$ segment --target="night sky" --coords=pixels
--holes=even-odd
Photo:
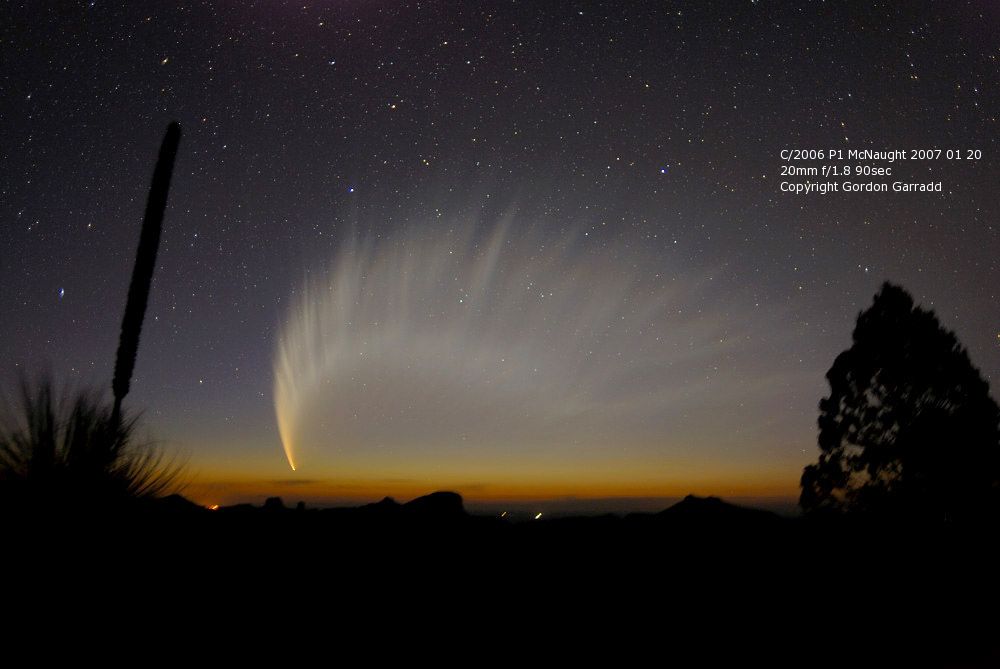
[[[689,492],[776,505],[795,500],[802,467],[816,458],[816,405],[826,391],[825,372],[848,343],[855,319],[885,279],[900,283],[956,333],[988,380],[1000,379],[1000,164],[998,152],[1000,6],[988,0],[935,2],[406,2],[343,0],[336,2],[177,3],[6,3],[0,13],[0,390],[15,395],[18,377],[49,371],[62,385],[107,389],[153,161],[166,124],[176,119],[184,129],[128,408],[142,410],[150,435],[188,459],[191,497],[206,504],[259,500],[268,495],[330,503],[455,489],[476,505],[530,499],[540,510],[576,498],[628,497],[635,508]],[[783,149],[979,150],[979,160],[781,161]],[[942,192],[790,194],[779,184],[810,181],[942,182]],[[893,166],[894,177],[782,177],[781,167],[836,165]]]

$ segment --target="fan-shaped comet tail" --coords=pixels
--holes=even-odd
[[[556,242],[538,233],[516,230],[512,219],[487,227],[477,223],[449,228],[429,226],[344,245],[327,270],[305,281],[280,331],[274,358],[274,404],[284,452],[293,470],[320,454],[326,462],[334,448],[339,458],[361,453],[396,459],[424,452],[443,459],[449,452],[469,462],[514,462],[519,453],[571,455],[572,448],[613,448],[626,425],[649,429],[677,388],[667,368],[677,361],[678,337],[690,342],[703,333],[677,329],[672,340],[665,319],[678,308],[679,283],[647,269],[656,262],[635,262],[637,251],[612,242],[597,243],[583,234],[561,236]]]

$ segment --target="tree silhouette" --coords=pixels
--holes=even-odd
[[[901,287],[886,282],[875,296],[873,305],[858,316],[851,347],[839,355],[826,376],[831,393],[819,403],[819,462],[804,469],[800,504],[806,513],[827,511],[905,514],[919,519],[967,520],[996,509],[1000,473],[1000,410],[989,394],[988,386],[953,333],[942,327],[933,312],[915,306],[912,297]]]

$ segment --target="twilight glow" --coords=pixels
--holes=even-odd
[[[431,224],[343,247],[326,272],[306,280],[280,332],[274,362],[274,402],[280,434],[289,465],[295,470],[336,471],[339,476],[419,476],[431,483],[532,481],[542,485],[562,480],[584,483],[620,477],[634,482],[698,471],[698,442],[690,434],[713,435],[707,415],[737,387],[747,388],[730,376],[747,372],[733,354],[754,350],[754,338],[736,331],[723,315],[731,310],[711,289],[711,278],[664,274],[646,254],[619,244],[595,244],[581,232],[549,243],[522,221],[510,217],[498,223]],[[717,363],[721,356],[733,362],[721,375]]]

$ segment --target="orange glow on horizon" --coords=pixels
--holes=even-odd
[[[467,503],[523,503],[559,500],[602,500],[679,498],[689,494],[720,497],[724,499],[761,499],[794,501],[798,498],[799,488],[786,480],[776,479],[751,482],[744,478],[681,481],[675,480],[636,482],[553,481],[473,483],[456,480],[389,479],[297,479],[273,480],[255,477],[203,476],[192,481],[183,493],[197,502],[209,499],[225,505],[240,503],[259,503],[268,497],[281,497],[287,501],[303,500],[312,505],[357,505],[373,502],[388,496],[402,502],[439,490],[449,490],[459,493]]]

